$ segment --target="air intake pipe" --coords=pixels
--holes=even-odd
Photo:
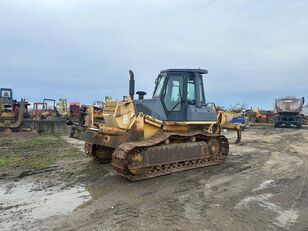
[[[132,99],[134,98],[135,90],[135,85],[134,74],[132,70],[129,70],[130,79],[129,82],[129,94]]]

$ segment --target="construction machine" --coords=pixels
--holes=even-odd
[[[47,120],[53,119],[57,119],[61,118],[61,116],[56,107],[56,100],[52,99],[46,99],[46,98],[42,101],[44,102],[37,102],[33,103],[32,119],[35,120],[40,120],[49,119]]]
[[[95,120],[93,106],[87,107],[79,123],[68,122],[72,129],[71,137],[85,141],[85,152],[92,158],[102,163],[110,162],[117,173],[122,176],[133,181],[142,180],[185,170],[224,163],[229,151],[229,143],[226,137],[221,134],[221,114],[217,115],[212,106],[206,103],[203,82],[203,76],[209,71],[201,69],[168,69],[160,72],[155,81],[155,89],[151,99],[143,99],[147,92],[140,91],[136,92],[139,98],[134,100],[135,90],[134,74],[130,70],[129,91],[129,96],[124,96],[122,100],[114,100],[110,97],[106,97],[101,113],[103,120]]]
[[[78,122],[79,121],[80,111],[80,106],[81,106],[79,102],[70,102],[69,107],[69,114],[70,120],[74,122]]]
[[[301,128],[303,123],[303,119],[301,113],[305,101],[304,97],[299,98],[293,97],[287,97],[283,98],[277,99],[275,101],[275,109],[277,114],[275,117],[275,127],[288,126],[294,125],[298,128]]]
[[[1,88],[0,91],[0,129],[5,131],[5,133],[20,129],[24,118],[27,114],[27,108],[29,104],[24,100],[26,99],[21,99],[21,101],[14,100],[13,97],[13,92],[11,88]]]
[[[62,98],[58,100],[57,107],[59,113],[62,118],[69,118],[70,114],[69,113],[67,99],[63,98]]]
[[[241,140],[241,134],[245,127],[249,127],[248,124],[248,119],[245,118],[240,116],[240,113],[226,111],[216,107],[216,105],[212,103],[208,103],[216,113],[217,115],[217,117],[220,121],[220,127],[223,129],[225,129],[237,131],[237,140],[236,138],[235,144],[239,144]]]

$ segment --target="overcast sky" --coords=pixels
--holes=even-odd
[[[119,99],[128,93],[128,69],[135,71],[136,90],[146,90],[149,98],[153,91],[154,81],[161,69],[170,68],[201,68],[208,69],[209,73],[205,78],[207,100],[225,106],[241,103],[268,108],[273,107],[275,97],[291,95],[308,97],[308,1],[304,0],[231,0],[170,0],[166,1],[150,0],[107,0],[0,0],[0,87],[13,87],[16,99],[22,97],[30,101],[40,101],[44,98],[67,98],[71,101],[79,101],[87,103],[103,99],[107,94]]]

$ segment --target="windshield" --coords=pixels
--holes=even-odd
[[[163,86],[165,78],[165,76],[159,75],[156,81],[156,86],[155,91],[153,95],[155,97],[159,97],[161,93]]]
[[[2,97],[11,98],[11,91],[7,90],[2,90],[1,95]]]
[[[36,103],[32,106],[34,106],[34,110],[46,110],[47,108],[47,104],[45,103]]]

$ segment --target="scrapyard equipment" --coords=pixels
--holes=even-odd
[[[135,92],[134,72],[130,71],[129,96],[124,96],[123,100],[115,101],[110,97],[106,97],[105,104],[102,110],[104,121],[99,123],[94,120],[93,106],[87,107],[85,119],[81,119],[84,123],[68,123],[72,128],[72,135],[80,140],[84,140],[86,153],[94,159],[100,162],[111,162],[113,167],[121,176],[134,181],[141,180],[164,175],[185,170],[224,163],[229,151],[229,143],[226,137],[221,134],[221,116],[216,117],[216,113],[205,101],[202,75],[209,73],[205,70],[199,69],[169,69],[160,72],[155,82],[155,87],[152,99],[144,99],[145,92],[141,91],[137,92],[139,99],[133,100]]]
[[[17,101],[13,99],[13,93],[12,89],[8,88],[1,88],[0,91],[0,130],[4,131],[5,133],[9,133],[9,132],[18,130],[21,128],[22,122],[27,115],[28,111],[27,110],[28,105],[30,105],[23,99],[19,100],[21,101]]]
[[[258,123],[273,123],[275,120],[275,113],[273,111],[269,110],[259,110],[259,108],[256,112],[256,117],[255,122]]]
[[[81,106],[79,102],[70,102],[69,106],[69,110],[70,120],[74,122],[78,122],[79,121],[80,113],[80,106]]]
[[[275,127],[296,125],[295,126],[300,129],[303,123],[303,119],[301,115],[300,114],[303,108],[304,103],[305,101],[304,97],[300,98],[290,97],[285,97],[287,98],[276,99],[275,102],[275,107],[277,115],[276,114],[275,121]]]
[[[36,120],[40,120],[42,118],[41,116],[42,112],[46,111],[47,109],[47,103],[40,102],[36,102],[34,103],[33,104],[32,116],[32,119]]]
[[[56,100],[52,99],[44,99],[43,102],[39,102],[33,103],[32,119],[35,120],[54,120],[62,118],[56,107]]]
[[[303,123],[304,125],[308,125],[308,116],[305,116],[303,119]]]
[[[303,118],[303,124],[308,125],[308,104],[306,104],[303,108],[302,112]]]
[[[67,99],[62,98],[58,100],[57,107],[59,113],[62,118],[69,118],[69,112],[68,108]]]
[[[236,144],[240,143],[241,139],[241,131],[245,130],[244,129],[249,127],[248,123],[248,119],[246,119],[243,117],[241,117],[239,113],[221,111],[222,117],[222,128],[224,129],[228,129],[237,131],[237,139],[235,142]]]
[[[248,118],[246,118],[242,117],[240,113],[233,112],[227,111],[217,108],[215,104],[209,104],[207,105],[211,105],[212,109],[216,112],[218,120],[220,116],[221,119],[221,128],[224,129],[232,130],[237,131],[237,138],[235,142],[235,144],[239,144],[241,140],[241,134],[245,127],[249,128],[249,122]]]
[[[93,106],[93,121],[99,123],[104,123],[103,109],[105,104],[104,103],[103,101],[96,101],[92,104]]]

